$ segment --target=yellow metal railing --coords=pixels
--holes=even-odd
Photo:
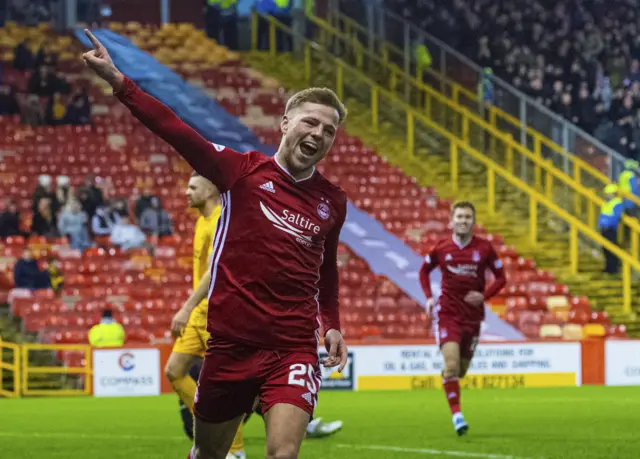
[[[615,254],[621,260],[623,277],[623,312],[630,313],[632,309],[631,286],[631,270],[640,271],[640,262],[638,258],[638,228],[635,221],[625,217],[625,223],[633,232],[631,248],[625,250],[607,241],[595,230],[597,210],[602,201],[595,194],[563,174],[537,155],[525,149],[506,135],[496,132],[482,119],[472,113],[457,106],[430,88],[422,88],[423,104],[429,110],[419,110],[398,98],[397,94],[379,84],[361,70],[330,54],[326,48],[302,38],[302,75],[306,85],[326,84],[327,77],[333,78],[335,92],[343,99],[368,91],[366,103],[370,111],[370,127],[375,134],[381,132],[385,125],[383,118],[395,120],[398,126],[393,131],[404,139],[404,151],[408,158],[420,159],[421,151],[417,134],[420,128],[426,128],[439,134],[449,144],[450,178],[454,191],[460,182],[461,163],[467,166],[470,161],[461,162],[460,153],[484,167],[487,179],[488,207],[495,214],[499,201],[496,197],[496,179],[500,178],[505,187],[511,187],[508,193],[521,192],[528,200],[528,239],[536,246],[540,232],[546,230],[542,226],[544,218],[539,218],[541,211],[558,218],[569,230],[569,272],[576,275],[580,270],[579,235],[593,246],[601,246]],[[551,192],[557,180],[574,191],[575,202],[584,205],[585,222],[575,217],[555,203]],[[491,141],[504,152],[504,165],[493,160],[473,146],[470,131],[477,126],[492,134]],[[268,52],[270,56],[277,56],[275,33],[278,28],[286,34],[291,34],[292,30],[270,17],[263,17],[269,24],[270,46]],[[532,185],[513,174],[515,168],[522,165],[523,161],[533,164]],[[435,123],[431,111],[448,106],[458,115],[452,124],[445,115],[443,122]],[[257,17],[255,13],[252,20],[253,44],[257,42]],[[282,61],[272,61],[273,66],[282,66]]]
[[[381,40],[376,40],[376,49],[380,55],[372,54],[358,41],[358,34],[368,34],[367,29],[343,14],[333,12],[330,21],[341,29],[336,29],[328,22],[315,17],[307,17],[319,29],[318,38],[322,44],[338,41],[344,47],[353,49],[353,54],[358,57],[351,63],[362,70],[357,64],[366,60],[366,55],[379,62],[389,72],[393,73],[396,79],[403,80],[405,84],[396,84],[390,89],[407,102],[405,85],[428,93],[435,98],[433,86],[440,88],[441,92],[449,96],[452,103],[459,109],[465,108],[479,113],[484,110],[487,116],[487,126],[483,126],[483,130],[499,137],[504,135],[500,130],[516,132],[522,128],[521,120],[494,106],[484,106],[475,92],[470,91],[456,82],[446,79],[434,69],[416,66],[414,76],[407,73],[393,62],[404,62],[404,51],[392,44]],[[568,167],[568,174],[561,170],[562,175],[567,176],[567,184],[574,183],[599,190],[611,181],[607,176],[585,161],[569,152],[530,126],[526,126],[527,140],[526,144],[532,146],[532,152],[513,139],[512,143],[521,147],[516,153],[526,150],[534,154],[542,161],[544,149],[561,156]],[[623,196],[640,205],[640,198],[633,195]],[[427,81],[432,81],[434,86],[426,85],[423,81],[427,75]],[[580,212],[576,216],[581,217]]]
[[[21,391],[20,382],[20,350],[18,345],[11,343],[5,342],[0,339],[0,397],[6,397],[10,398],[19,397]],[[9,373],[9,377],[7,378],[10,382],[8,385],[5,381],[5,374]],[[5,360],[5,354],[8,354],[7,362]]]
[[[45,344],[25,343],[19,345],[21,353],[20,359],[21,395],[30,396],[64,395],[91,395],[92,382],[91,347],[88,345],[64,344]],[[30,357],[32,353],[39,351],[51,352],[62,351],[79,351],[84,352],[85,365],[80,367],[54,366],[33,366]],[[80,375],[84,376],[84,383],[82,389],[33,389],[29,387],[29,377],[36,374],[61,375]]]

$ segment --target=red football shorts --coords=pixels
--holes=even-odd
[[[460,358],[464,360],[472,360],[479,339],[481,328],[481,323],[465,323],[452,316],[434,313],[433,324],[433,332],[437,342],[440,347],[449,342],[455,342],[459,344],[460,348]]]
[[[252,412],[254,400],[259,397],[263,414],[276,404],[283,403],[294,405],[312,415],[317,402],[317,396],[321,383],[321,375],[317,353],[308,352],[266,350],[230,342],[221,338],[210,338],[198,382],[194,403],[194,412],[203,422],[218,423],[228,421],[246,413]]]

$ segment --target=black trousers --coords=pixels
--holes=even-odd
[[[615,274],[619,272],[620,264],[618,257],[611,252],[603,248],[605,259],[605,265],[604,272],[611,274]],[[603,237],[612,243],[617,245],[617,235],[618,231],[616,227],[612,228],[604,228],[601,230]]]
[[[218,44],[225,46],[231,50],[238,50],[238,40],[237,25],[238,19],[237,14],[223,14],[219,8],[208,6],[207,5],[205,17],[205,25],[207,36],[210,38],[215,39]]]

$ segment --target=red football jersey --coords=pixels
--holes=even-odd
[[[498,293],[505,286],[506,280],[502,265],[490,241],[474,236],[465,246],[458,245],[452,237],[439,241],[435,246],[426,256],[420,274],[420,280],[427,299],[432,297],[429,278],[429,273],[438,266],[442,273],[441,288],[442,292],[437,305],[439,316],[446,315],[454,316],[461,322],[481,322],[484,318],[484,306],[474,306],[463,300],[469,291],[477,291],[484,294],[486,300]],[[485,276],[487,268],[495,274],[495,280],[485,292]]]
[[[339,329],[337,252],[340,231],[346,217],[346,194],[316,171],[308,179],[296,180],[272,158],[258,152],[239,153],[225,147],[208,142],[182,121],[169,109],[127,80],[125,88],[118,96],[143,123],[169,143],[190,163],[194,170],[214,183],[222,194],[222,213],[216,229],[213,246],[207,330],[214,336],[269,349],[306,349],[317,353],[319,318],[325,330]]]

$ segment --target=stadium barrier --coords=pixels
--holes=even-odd
[[[16,344],[5,342],[0,337],[0,397],[14,398],[20,396],[21,392],[20,367],[19,368],[20,356],[20,346]]]
[[[424,109],[417,109],[401,100],[393,90],[381,86],[364,71],[367,67],[364,62],[359,68],[348,65],[345,61],[327,52],[332,40],[327,39],[326,48],[297,36],[293,38],[302,40],[302,74],[307,85],[324,84],[328,70],[335,79],[334,88],[341,100],[350,92],[369,90],[368,108],[371,114],[371,130],[380,133],[383,123],[382,116],[402,111],[404,132],[398,131],[399,136],[404,136],[404,153],[409,160],[419,159],[416,130],[422,127],[436,133],[449,143],[450,174],[452,191],[457,192],[460,182],[461,166],[471,159],[473,164],[484,166],[483,174],[487,177],[487,203],[490,214],[495,214],[499,201],[496,196],[498,178],[508,193],[522,192],[529,203],[529,239],[536,246],[541,231],[547,231],[541,215],[548,214],[557,217],[569,230],[569,273],[576,275],[579,271],[580,243],[586,243],[591,250],[606,249],[619,258],[622,266],[623,294],[621,312],[629,316],[632,312],[632,294],[631,285],[632,269],[640,273],[640,225],[636,219],[626,218],[624,224],[629,230],[631,241],[629,248],[621,247],[606,240],[597,230],[597,211],[603,200],[594,192],[585,188],[561,172],[543,158],[541,152],[532,153],[517,143],[509,136],[497,131],[485,121],[468,110],[457,105],[426,85],[419,83],[419,96],[425,101]],[[503,165],[493,160],[471,144],[470,130],[475,126],[480,127],[484,133],[504,147],[506,158]],[[293,30],[271,17],[259,16],[269,23],[269,56],[278,56],[276,31],[293,36]],[[577,190],[573,200],[576,205],[572,212],[582,217],[577,218],[559,204],[553,192],[559,182],[563,191]],[[450,115],[454,115],[454,122],[437,123],[431,112],[435,102]],[[348,51],[349,44],[341,34],[334,33],[330,27],[317,19],[316,25],[323,28],[331,39],[339,40]],[[533,180],[523,179],[515,172],[527,164],[529,158],[534,164]],[[258,37],[257,33],[259,14],[254,12],[252,18],[252,48],[257,51]],[[377,64],[381,58],[370,55],[371,63]],[[320,83],[313,80],[319,75],[324,79]],[[445,120],[451,121],[451,116],[444,116]],[[279,66],[281,61],[273,60]],[[585,198],[588,205],[583,206]]]
[[[91,395],[91,377],[92,373],[91,354],[91,349],[90,345],[70,344],[48,344],[26,343],[20,345],[20,375],[21,379],[20,390],[21,395],[28,396],[49,396],[53,395],[60,396]],[[55,366],[39,365],[37,360],[50,362],[55,354],[60,357],[69,352],[82,355],[83,364],[76,366],[62,364]],[[39,376],[48,378],[55,386],[51,388],[32,388],[32,378],[35,379]],[[36,353],[44,353],[47,359],[34,359]],[[79,381],[75,378],[70,378],[70,375],[80,375],[85,381]],[[82,382],[79,388],[71,387],[78,382]]]
[[[11,349],[14,353],[14,364],[1,367],[13,371],[13,385],[8,388],[5,382],[0,388],[0,395],[6,397],[41,395],[152,396],[173,392],[171,386],[163,372],[172,348],[171,344],[129,346],[122,348],[93,348],[83,345],[43,345],[0,343],[3,349]],[[640,364],[636,356],[640,354],[640,340],[600,339],[590,339],[581,341],[552,341],[480,342],[468,374],[462,381],[463,387],[484,389],[495,388],[569,387],[585,385],[640,385]],[[356,342],[350,343],[348,364],[341,375],[333,369],[322,369],[322,390],[423,390],[440,388],[443,363],[438,349],[434,342],[416,341],[386,341],[382,343]],[[71,351],[83,353],[82,365],[73,367],[33,367],[23,357],[36,350],[62,353]],[[79,375],[80,388],[72,389],[65,385],[58,389],[30,390],[26,384],[29,376],[38,373]],[[319,349],[320,358],[326,356],[326,351]]]

